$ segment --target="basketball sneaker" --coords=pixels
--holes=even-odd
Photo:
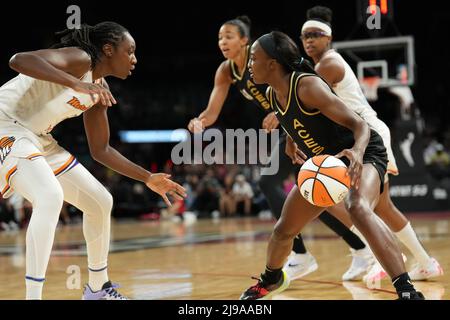
[[[268,284],[264,282],[261,278],[256,278],[252,277],[253,279],[258,280],[257,284],[250,287],[240,296],[240,300],[265,300],[270,298],[274,295],[280,293],[288,288],[290,281],[288,276],[283,269],[282,275],[279,281],[275,284]]]
[[[426,280],[435,277],[443,275],[444,273],[442,268],[438,262],[435,258],[430,258],[429,263],[428,261],[427,265],[423,266],[417,263],[409,273],[411,280],[419,281],[422,280]]]
[[[291,281],[302,277],[317,270],[318,269],[318,265],[315,258],[308,252],[304,254],[298,254],[291,250],[291,253],[288,258],[288,259],[283,268],[283,271],[285,271]]]
[[[90,287],[88,284],[86,284],[83,293],[82,300],[129,300],[128,298],[120,294],[116,289],[120,287],[118,284],[113,284],[109,281],[103,285],[101,290],[94,292]]]
[[[377,286],[381,281],[382,280],[388,276],[387,272],[384,269],[375,257],[375,262],[368,272],[363,278],[363,282],[370,288],[373,288]],[[407,260],[407,257],[402,253],[402,257],[404,262],[408,261]]]
[[[373,287],[382,280],[387,277],[387,273],[378,261],[376,261],[369,270],[366,275],[363,276],[363,281],[367,286],[371,288]]]
[[[417,291],[410,291],[406,292],[403,292],[399,293],[399,298],[396,300],[425,300],[425,298],[424,296],[421,292]]]
[[[342,279],[344,281],[357,281],[362,279],[364,275],[368,272],[375,263],[376,260],[368,246],[365,247],[365,248],[357,250],[350,248],[352,258],[353,256],[351,265],[347,271],[343,274]]]

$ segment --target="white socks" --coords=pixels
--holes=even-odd
[[[25,280],[26,284],[26,300],[41,300],[42,298],[42,292],[44,281],[40,282],[35,281],[27,279]]]
[[[357,235],[366,246],[366,248],[367,248],[371,251],[370,247],[367,241],[360,231],[354,226],[356,225],[352,225],[350,228],[350,232],[351,231]]]
[[[417,236],[411,226],[410,222],[408,222],[403,229],[398,232],[394,233],[399,240],[406,246],[414,257],[419,263],[420,265],[425,266],[430,261],[430,257],[421,244],[418,239]],[[353,226],[349,229],[359,236],[364,243],[368,246],[367,242],[359,231]]]
[[[105,266],[104,268],[98,269],[93,269],[89,268],[89,281],[88,283],[90,288],[95,292],[101,290],[103,284],[107,282],[108,280],[107,267]],[[92,271],[95,270],[97,271]]]
[[[408,248],[414,257],[422,266],[426,266],[430,259],[430,257],[425,250],[419,241],[414,231],[411,226],[410,222],[408,222],[405,227],[395,234],[400,241]]]

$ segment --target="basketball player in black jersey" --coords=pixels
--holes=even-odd
[[[328,86],[301,57],[297,46],[288,36],[280,32],[272,32],[262,36],[252,45],[249,68],[254,82],[259,84],[268,83],[267,97],[283,128],[288,134],[286,151],[296,163],[301,164],[305,159],[321,154],[332,154],[347,162],[351,183],[350,191],[345,200],[345,204],[354,224],[362,233],[368,241],[377,258],[391,277],[400,299],[424,299],[422,294],[416,291],[406,271],[399,249],[391,232],[375,218],[374,208],[382,191],[387,164],[387,155],[381,137],[337,97]],[[267,298],[286,289],[289,284],[289,279],[281,268],[291,249],[293,239],[307,223],[319,215],[325,209],[313,205],[303,198],[296,185],[287,197],[281,216],[276,225],[269,241],[267,252],[266,269],[256,284],[245,291],[240,298],[247,300]]]
[[[382,138],[388,154],[388,165],[387,170],[388,174],[398,175],[399,173],[391,146],[391,135],[388,126],[380,120],[363,95],[356,77],[340,54],[331,48],[332,34],[332,17],[333,13],[331,9],[323,6],[316,6],[307,10],[307,20],[302,26],[300,38],[306,53],[314,62],[316,72],[332,87],[335,92],[349,107],[363,118]],[[408,273],[412,280],[424,280],[443,275],[443,270],[438,261],[429,255],[419,240],[407,218],[401,213],[392,200],[389,193],[389,176],[385,175],[384,190],[374,211],[389,227],[394,234],[411,252],[417,262]],[[363,278],[368,285],[388,276],[377,261]],[[355,268],[350,269],[353,273],[343,274],[343,280],[356,280],[354,276],[360,271],[359,265],[355,263]],[[345,210],[343,203],[330,210]],[[351,225],[344,221],[347,226],[353,230]],[[358,251],[352,251],[352,255],[356,255]],[[360,262],[355,259],[353,261]]]
[[[249,17],[241,16],[223,23],[219,31],[219,47],[227,61],[223,61],[216,72],[214,87],[211,94],[207,108],[196,118],[192,119],[187,128],[192,132],[200,131],[214,123],[219,115],[231,85],[235,85],[243,96],[253,102],[262,110],[269,112],[263,122],[263,128],[269,131],[278,127],[279,123],[274,113],[271,109],[265,94],[267,88],[267,84],[256,84],[251,78],[247,67],[249,56],[250,22]],[[284,133],[280,138],[279,143],[272,152],[272,157],[279,157],[279,169],[276,175],[261,175],[259,185],[267,200],[273,214],[279,219],[286,196],[283,189],[283,182],[290,173],[294,173],[296,168],[285,152],[286,137]],[[317,264],[313,256],[307,252],[300,234],[294,239],[293,251],[285,265],[285,270],[292,279],[297,279],[317,269]],[[375,261],[369,249],[353,232],[337,219],[325,211],[318,218],[344,239],[350,247],[359,252],[368,269]],[[338,219],[345,219],[339,215]]]

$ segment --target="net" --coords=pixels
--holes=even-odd
[[[381,78],[377,76],[372,76],[370,77],[365,77],[360,80],[360,84],[362,89],[365,96],[368,101],[376,101],[378,98],[377,92],[378,88],[379,87],[381,82]]]

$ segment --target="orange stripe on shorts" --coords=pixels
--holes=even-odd
[[[69,167],[71,163],[75,160],[75,157],[72,155],[61,167],[54,171],[54,174],[57,175]]]

